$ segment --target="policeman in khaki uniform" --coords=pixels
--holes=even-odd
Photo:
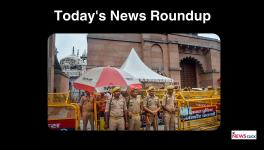
[[[167,87],[167,94],[163,97],[162,106],[162,107],[164,111],[164,120],[165,126],[164,130],[175,130],[175,124],[176,112],[176,108],[177,104],[175,96],[173,93],[174,86],[172,85],[171,85]]]
[[[81,111],[81,117],[83,121],[83,130],[87,130],[87,125],[89,120],[91,126],[91,130],[94,130],[94,109],[93,100],[90,96],[90,93],[86,91],[86,95],[81,97],[81,99],[79,104]]]
[[[150,130],[150,127],[153,122],[154,124],[154,130],[158,130],[158,112],[160,109],[160,103],[158,97],[155,96],[155,89],[152,85],[151,87],[149,87],[148,91],[149,95],[148,96],[144,98],[143,105],[143,107],[146,112],[146,130]]]
[[[126,128],[128,127],[127,116],[127,107],[125,98],[120,95],[120,87],[116,87],[112,89],[113,96],[111,99],[107,101],[105,111],[105,120],[106,118],[105,125],[105,129],[114,130],[125,130],[125,126]]]
[[[131,95],[129,100],[128,103],[128,108],[129,124],[129,130],[140,130],[141,124],[140,116],[142,108],[142,101],[140,95],[138,95],[138,89],[134,89],[136,88],[132,89],[130,95]]]

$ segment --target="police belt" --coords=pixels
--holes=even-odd
[[[135,115],[140,115],[140,113],[135,113],[131,112],[133,116],[134,115],[137,116]]]
[[[124,118],[124,116],[110,116],[110,119],[119,119]]]
[[[166,110],[164,110],[164,113],[172,114],[176,114],[176,111],[172,112],[170,112]]]

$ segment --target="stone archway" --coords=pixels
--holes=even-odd
[[[154,44],[151,48],[151,68],[154,70],[158,71],[162,71],[164,70],[163,63],[163,53],[162,49],[158,44]]]
[[[181,81],[181,86],[182,88],[187,87],[195,88],[199,86],[199,80],[200,82],[199,75],[202,72],[204,72],[203,68],[200,62],[196,59],[192,57],[186,57],[182,59],[181,58],[180,65],[181,69],[180,73]]]

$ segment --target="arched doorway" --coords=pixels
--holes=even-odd
[[[181,73],[180,71],[181,81],[181,86],[182,88],[187,87],[195,88],[198,87],[198,77],[201,71],[203,71],[202,67],[200,63],[200,62],[195,59],[191,57],[186,57],[180,61]]]
[[[163,54],[162,49],[159,45],[155,44],[154,44],[151,49],[151,68],[156,71],[162,71],[164,70],[163,65]]]

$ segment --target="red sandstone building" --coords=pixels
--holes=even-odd
[[[216,88],[220,86],[220,41],[214,39],[197,36],[197,34],[175,34],[177,33],[163,34],[135,33],[137,34],[88,34],[87,37],[88,46],[87,61],[87,69],[95,67],[111,65],[109,66],[119,67],[123,64],[129,54],[131,49],[135,48],[139,56],[146,65],[155,71],[160,72],[164,75],[174,79],[182,87],[203,87],[212,86]]]

